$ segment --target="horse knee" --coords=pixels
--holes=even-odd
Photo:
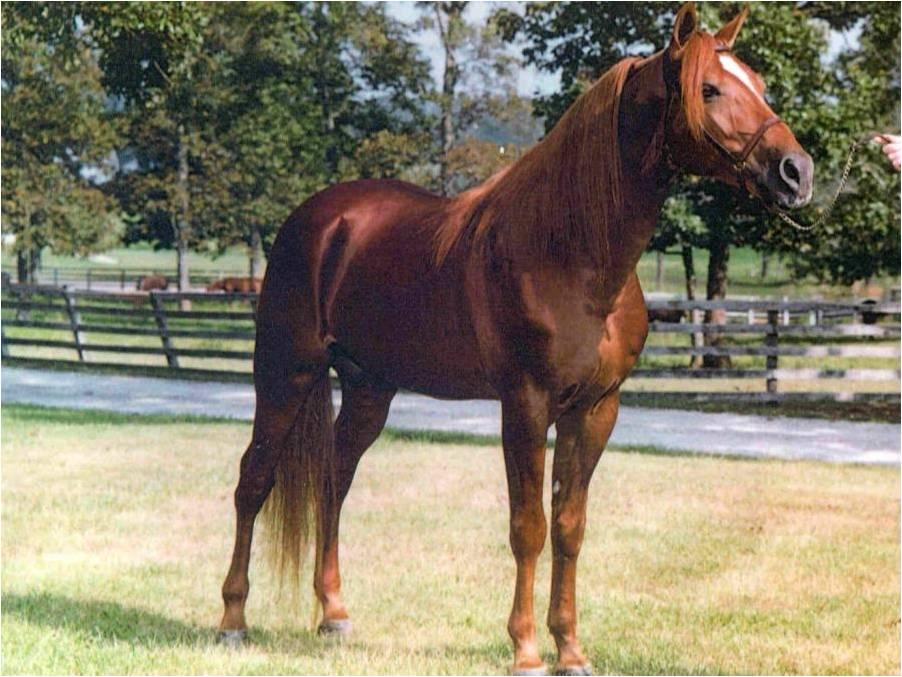
[[[515,557],[536,557],[544,547],[547,525],[543,511],[540,506],[538,510],[521,510],[514,513],[511,518],[510,527],[510,541]]]
[[[574,510],[562,510],[554,519],[552,527],[552,543],[556,556],[561,556],[571,558],[577,557],[581,548],[586,522],[584,514],[580,514]]]

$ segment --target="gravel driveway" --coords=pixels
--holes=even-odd
[[[652,446],[668,451],[832,462],[894,465],[900,463],[900,427],[894,424],[851,422],[623,407],[611,441],[612,446]],[[253,418],[254,392],[250,385],[49,371],[2,367],[2,401],[38,404],[47,406],[94,409],[143,414],[165,413],[249,419]],[[444,431],[496,436],[500,435],[500,405],[493,401],[442,401],[402,392],[393,401],[387,426],[395,429]],[[340,393],[335,392],[336,403],[340,402]]]

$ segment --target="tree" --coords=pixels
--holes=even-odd
[[[487,139],[479,138],[478,125],[488,119],[512,123],[528,104],[517,94],[514,77],[517,60],[507,52],[498,24],[491,18],[482,28],[468,21],[466,16],[467,2],[420,2],[423,17],[419,25],[424,29],[434,29],[442,46],[444,57],[441,91],[437,101],[441,117],[439,131],[439,188],[443,195],[454,194],[489,177],[474,171],[477,167],[496,168],[505,165],[513,156],[499,153],[497,144],[487,144]],[[479,165],[466,167],[463,172],[455,173],[461,157],[472,154],[477,148],[489,154]]]
[[[857,3],[844,2],[834,3],[811,2],[802,4],[805,12],[828,23],[836,30],[855,29],[861,33],[858,41],[839,54],[829,73],[827,96],[830,103],[819,115],[815,128],[822,151],[816,158],[818,173],[830,179],[824,186],[824,194],[832,192],[846,159],[849,140],[863,137],[870,130],[897,132],[899,128],[900,62],[900,6],[896,3],[865,2]],[[900,179],[899,174],[888,170],[888,165],[875,146],[869,145],[860,152],[847,190],[840,198],[833,216],[813,234],[803,234],[784,228],[769,232],[766,241],[771,248],[788,256],[795,275],[810,275],[819,280],[849,284],[883,274],[898,276],[900,252]]]
[[[174,245],[177,253],[178,288],[185,291],[190,285],[188,255],[190,248],[199,239],[204,197],[208,196],[210,186],[203,181],[203,166],[214,161],[221,148],[203,144],[201,133],[215,117],[213,81],[217,63],[204,52],[204,31],[210,16],[200,5],[136,3],[113,7],[104,3],[86,3],[78,8],[79,16],[100,49],[105,86],[122,101],[130,145],[125,151],[113,192],[130,215],[130,237],[138,227],[153,232],[161,243]]]
[[[41,29],[41,15],[34,12],[35,7],[11,2],[2,7],[3,30],[2,83],[4,123],[2,129],[3,190],[2,210],[4,230],[15,234],[20,282],[32,281],[42,248],[49,247],[60,253],[84,255],[108,247],[120,233],[121,223],[115,203],[107,197],[98,185],[112,173],[112,152],[118,140],[96,58],[82,35],[75,35],[65,49],[55,48]]]

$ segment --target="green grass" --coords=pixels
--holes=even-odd
[[[513,563],[507,543],[507,495],[498,440],[476,445],[461,437],[389,433],[364,457],[343,517],[343,574],[346,597],[356,626],[353,640],[340,646],[322,643],[309,631],[310,599],[282,597],[261,559],[255,555],[248,612],[254,643],[241,652],[225,651],[213,643],[220,612],[219,588],[231,550],[233,523],[231,501],[240,453],[251,432],[248,423],[49,410],[10,405],[2,409],[2,671],[6,674],[496,674],[507,670],[512,656],[505,630],[513,583]],[[588,531],[580,566],[580,631],[596,671],[612,673],[899,673],[899,469],[632,453],[628,450],[606,453],[592,485]],[[541,617],[547,608],[549,563],[547,547],[538,567],[537,608]],[[541,649],[550,659],[553,645],[542,628]]]

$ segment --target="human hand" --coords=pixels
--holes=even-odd
[[[896,171],[902,170],[902,136],[887,134],[882,134],[874,137],[874,140],[883,145],[883,151],[893,166]]]

